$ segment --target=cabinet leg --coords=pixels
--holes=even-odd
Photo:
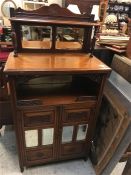
[[[24,166],[20,167],[20,170],[23,174],[24,170],[24,167],[22,167]]]
[[[1,130],[2,126],[0,123],[0,128]]]
[[[2,126],[0,123],[0,136],[2,136],[2,130],[1,132]]]
[[[84,157],[84,161],[87,161],[88,160],[88,156],[86,157]]]

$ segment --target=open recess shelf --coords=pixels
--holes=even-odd
[[[16,80],[17,84],[16,85],[16,89],[18,102],[19,106],[20,104],[22,105],[26,104],[30,101],[29,105],[30,104],[31,104],[32,99],[36,99],[36,102],[40,100],[41,104],[46,105],[64,104],[72,102],[77,102],[91,100],[95,100],[97,99],[101,81],[99,75],[98,78],[93,81],[91,78],[94,76],[88,75],[65,75],[57,76],[51,75],[49,76],[43,76],[31,78],[31,77],[27,79],[26,76],[24,80],[24,77],[22,82],[22,76],[17,82],[17,77]]]

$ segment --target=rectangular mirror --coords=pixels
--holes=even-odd
[[[56,37],[56,49],[63,49],[74,50],[78,50],[82,49],[83,42],[83,38],[84,30],[83,28],[79,28],[67,27],[57,27],[56,34],[57,32]]]
[[[73,132],[74,127],[72,126],[65,126],[63,127],[62,138],[62,143],[69,142],[73,141],[72,140]]]
[[[38,146],[38,130],[28,130],[26,131],[25,132],[25,139],[26,147],[31,147]]]
[[[49,26],[31,26],[23,25],[21,26],[22,40],[22,48],[35,49],[49,49],[51,48],[52,28]]]
[[[54,128],[45,128],[47,129],[42,129],[42,145],[48,145],[53,144],[54,132]]]
[[[86,138],[86,136],[88,128],[88,124],[81,124],[83,125],[78,125],[77,138],[76,137],[77,142],[79,140],[85,140]]]

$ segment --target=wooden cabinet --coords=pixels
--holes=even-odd
[[[14,115],[15,130],[16,134],[19,156],[19,160],[21,171],[23,171],[25,166],[27,167],[39,164],[77,158],[87,158],[90,148],[98,113],[105,81],[108,73],[112,70],[92,55],[95,38],[95,34],[92,40],[91,35],[93,26],[96,28],[100,25],[91,21],[87,23],[87,16],[81,16],[73,14],[68,10],[55,5],[52,5],[36,11],[37,21],[32,13],[20,9],[16,10],[16,16],[11,19],[11,21],[14,33],[15,51],[15,56],[12,52],[8,58],[4,71],[8,74],[12,103],[12,107]],[[27,41],[27,46],[25,49],[22,45],[23,43],[21,26],[21,21],[23,26],[24,25],[43,26],[49,25],[52,33],[52,38],[50,41],[51,48],[40,47],[36,47],[39,41],[33,41],[32,44],[34,48],[30,47],[30,41]],[[57,29],[60,27],[69,27],[67,26],[83,28],[82,44],[74,42],[59,42],[57,39]],[[80,48],[76,48],[76,44],[80,45]],[[47,15],[51,17],[48,20]],[[27,19],[25,19],[25,15],[27,15]],[[41,20],[38,19],[41,15]],[[58,42],[60,47],[57,47]]]
[[[71,105],[61,105],[52,107],[48,106],[41,110],[35,109],[37,110],[20,110],[20,114],[22,117],[20,124],[22,128],[22,135],[21,137],[23,141],[23,146],[25,154],[25,158],[26,164],[36,164],[39,162],[43,163],[47,161],[48,162],[55,160],[67,159],[82,157],[86,158],[87,151],[88,151],[86,146],[88,142],[89,136],[89,121],[93,118],[95,102],[89,109],[85,108],[79,106],[84,104],[82,103],[75,106],[70,104]],[[87,107],[86,103],[85,104]]]
[[[43,74],[41,78],[45,82],[42,81],[35,85],[35,81],[38,83],[38,76],[36,72],[33,76],[27,74],[25,78],[25,76],[15,73],[11,75],[8,71],[8,61],[5,70],[9,75],[9,80],[14,111],[14,121],[16,129],[16,134],[18,142],[19,154],[21,171],[23,171],[24,166],[28,167],[34,165],[50,162],[78,158],[82,158],[87,159],[92,139],[102,94],[103,87],[107,74],[106,72],[94,73],[87,73],[74,75],[72,72],[68,73],[68,77],[65,73],[61,72],[61,75],[64,79],[61,81],[60,75],[47,75]],[[20,61],[19,57],[23,56],[21,54],[16,60],[15,58],[15,63]],[[13,54],[9,55],[9,59],[14,58]],[[51,84],[50,79],[54,80]],[[67,77],[69,78],[67,84]],[[89,61],[87,56],[87,62]],[[30,84],[32,81],[34,84]],[[91,62],[94,60],[92,58]],[[106,66],[109,72],[108,67]],[[100,63],[100,65],[104,63]]]

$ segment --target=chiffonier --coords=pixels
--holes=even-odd
[[[57,5],[53,4],[54,5],[41,7],[40,9],[32,11],[25,11],[21,9],[17,9],[10,20],[12,25],[14,44],[14,51],[9,56],[5,66],[4,72],[8,75],[9,85],[11,95],[13,115],[15,130],[17,141],[20,167],[22,172],[26,166],[27,167],[52,162],[78,158],[82,158],[86,159],[88,156],[99,109],[101,101],[104,84],[111,69],[95,57],[93,55],[93,50],[96,34],[99,24],[93,21],[93,16],[85,14],[83,15],[78,15],[74,14],[68,10]],[[92,30],[93,28],[94,32],[93,38],[91,38]]]

